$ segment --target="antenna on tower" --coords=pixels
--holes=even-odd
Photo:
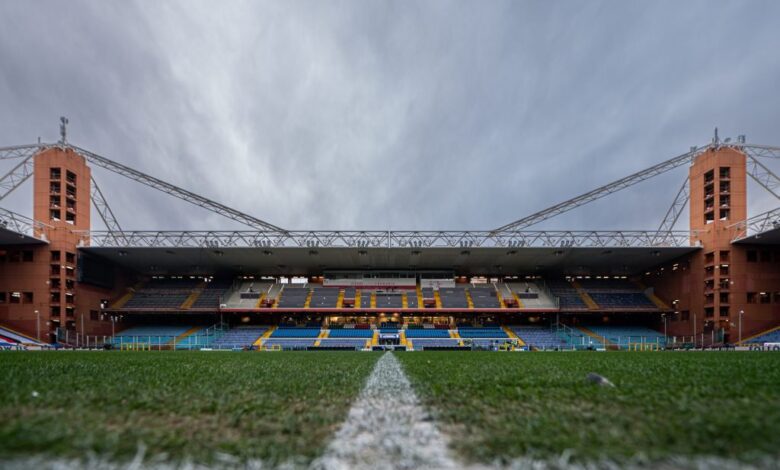
[[[64,144],[68,141],[66,140],[67,134],[67,125],[70,121],[66,117],[62,116],[61,118],[60,116],[60,134],[61,136],[60,143]]]
[[[713,144],[718,145],[720,142],[718,134],[718,128],[716,127],[714,131],[713,142],[712,140]]]

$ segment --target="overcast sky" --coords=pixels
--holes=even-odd
[[[750,142],[780,145],[780,1],[457,1],[156,1],[74,1],[0,0],[0,146],[57,140],[59,115],[70,118],[70,142],[288,229],[492,229],[708,142],[716,125],[724,137],[745,134]],[[229,229],[243,226],[97,168],[95,175],[124,229]],[[539,225],[534,228],[605,229],[656,228],[687,172],[679,170]],[[30,214],[30,182],[0,205]],[[751,213],[777,205],[751,186]]]

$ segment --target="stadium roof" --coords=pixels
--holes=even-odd
[[[544,247],[522,248],[356,248],[350,247],[328,248],[291,247],[271,248],[168,248],[160,247],[130,248],[84,247],[81,251],[102,257],[124,268],[150,275],[200,274],[305,275],[319,275],[328,270],[453,270],[456,274],[475,275],[556,274],[630,275],[636,274],[696,251],[699,247],[618,247],[570,247],[566,248]]]
[[[742,245],[780,245],[780,227],[774,229],[752,235],[735,241],[734,243]]]
[[[21,245],[44,245],[48,242],[39,239],[4,227],[0,227],[0,246]]]

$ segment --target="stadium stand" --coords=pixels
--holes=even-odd
[[[356,289],[353,287],[348,287],[344,289],[343,301],[342,304],[342,308],[350,308],[355,307],[356,299]]]
[[[385,309],[398,309],[402,308],[402,294],[399,292],[376,292],[375,298],[376,300],[376,308]]]
[[[369,329],[343,328],[345,329],[340,329],[330,330],[328,338],[362,338],[369,339],[373,337],[373,330]]]
[[[438,292],[441,302],[442,308],[459,308],[468,309],[468,303],[465,288],[461,286],[459,286],[452,288],[440,288]]]
[[[201,309],[217,309],[232,285],[232,281],[223,279],[215,279],[209,282],[192,305],[191,308]]]
[[[281,326],[271,334],[271,339],[284,338],[317,338],[321,332],[320,328],[308,327],[283,327]]]
[[[227,349],[246,348],[252,346],[269,328],[265,326],[239,326],[229,330],[212,342],[210,347],[217,349]]]
[[[523,282],[515,282],[509,283],[510,288],[513,293],[518,296],[524,308],[554,309],[558,308],[558,304],[550,293],[542,285],[529,281]]]
[[[744,343],[751,344],[776,343],[780,343],[780,329],[774,329],[774,330],[766,332],[754,337],[745,340]]]
[[[153,279],[133,294],[131,298],[124,304],[124,308],[133,309],[178,309],[185,301],[201,281],[200,279]]]
[[[644,294],[638,286],[627,280],[623,279],[605,279],[583,279],[578,281],[580,285],[600,308],[605,309],[630,309],[657,310],[658,308],[654,302]]]
[[[448,330],[443,329],[425,328],[417,328],[411,329],[407,328],[405,333],[407,338],[413,339],[420,338],[450,338],[450,334]]]
[[[310,292],[310,289],[305,287],[293,286],[289,285],[284,287],[281,293],[281,298],[280,298],[277,306],[280,308],[304,308],[305,304]]]
[[[423,300],[423,308],[432,308],[436,307],[435,298],[435,294],[433,288],[426,287],[421,289],[421,292]]]
[[[498,339],[507,339],[508,337],[505,331],[499,327],[459,327],[457,331],[461,338],[475,338]]]
[[[550,349],[562,349],[567,347],[568,343],[563,339],[553,330],[548,326],[512,326],[511,330],[530,348],[545,350]]]
[[[407,303],[407,308],[419,308],[418,303],[417,291],[415,290],[411,290],[406,293]]]
[[[271,333],[269,338],[262,341],[262,347],[266,349],[304,350],[315,346],[318,339],[323,332],[319,326],[313,326],[299,327],[289,324],[281,324],[278,328]]]
[[[326,287],[315,287],[312,292],[309,308],[336,308],[340,292],[340,288]]]
[[[584,310],[588,308],[577,291],[575,287],[565,280],[548,280],[547,284],[553,296],[557,297],[559,301],[559,305],[561,309],[567,309]]]
[[[263,282],[252,280],[244,280],[237,283],[226,295],[227,298],[225,302],[226,307],[234,309],[245,308],[247,309],[256,307],[261,296],[266,295],[273,284],[270,282]]]
[[[501,306],[498,299],[496,288],[493,284],[486,285],[474,286],[469,288],[469,292],[471,296],[474,308],[500,308]]]

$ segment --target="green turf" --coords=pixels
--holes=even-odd
[[[451,438],[455,450],[467,460],[481,462],[522,457],[551,458],[569,449],[579,461],[605,458],[622,460],[644,454],[648,459],[662,459],[673,456],[717,456],[747,460],[768,456],[780,456],[780,354],[719,352],[629,353],[570,352],[552,353],[483,353],[421,352],[398,355],[418,393]],[[597,372],[611,379],[618,386],[613,389],[594,386],[585,382],[587,372]]]
[[[168,454],[170,459],[192,458],[196,461],[209,462],[220,452],[242,459],[260,459],[272,463],[294,460],[307,461],[317,456],[342,421],[379,355],[332,352],[307,353],[151,352],[3,352],[0,356],[3,383],[0,389],[0,457],[39,454],[67,457],[83,457],[88,450],[120,461],[133,456],[140,441],[146,446],[148,455]]]

